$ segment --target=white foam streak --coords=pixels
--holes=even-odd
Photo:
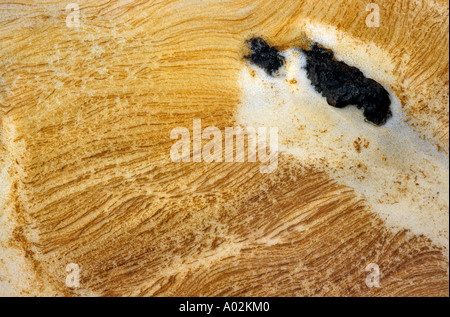
[[[263,127],[279,127],[279,151],[293,155],[300,161],[326,171],[339,182],[354,188],[355,192],[366,200],[372,211],[382,218],[391,230],[408,229],[414,234],[424,235],[432,240],[435,244],[444,248],[444,252],[448,257],[449,207],[449,171],[448,156],[437,151],[436,147],[422,139],[407,122],[407,118],[397,97],[391,93],[393,117],[382,127],[376,127],[364,121],[362,111],[352,107],[341,109],[330,107],[322,96],[313,89],[303,67],[306,62],[304,54],[293,49],[284,52],[287,63],[281,75],[274,77],[268,76],[264,71],[253,65],[246,65],[242,70],[240,80],[243,91],[242,101],[236,115],[238,123],[244,126]],[[365,72],[367,77],[381,77]]]

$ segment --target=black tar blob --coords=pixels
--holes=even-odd
[[[252,53],[249,55],[245,56],[245,58],[250,59],[253,63],[262,68],[270,75],[273,75],[284,63],[284,58],[279,52],[276,48],[269,46],[263,39],[259,38],[254,38],[246,41],[248,44]]]
[[[307,64],[306,69],[308,77],[317,91],[326,97],[328,104],[338,108],[342,108],[348,105],[356,105],[359,109],[363,108],[365,118],[376,126],[384,124],[391,115],[390,107],[391,101],[388,93],[383,86],[370,78],[366,78],[360,70],[356,68],[334,59],[334,53],[315,44],[308,50],[303,50],[306,55]]]

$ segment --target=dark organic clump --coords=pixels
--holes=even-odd
[[[382,125],[391,116],[390,105],[391,103],[389,95],[382,85],[370,78],[366,78],[360,70],[344,63],[336,60],[333,52],[315,44],[308,50],[302,50],[305,52],[307,61],[306,69],[308,77],[317,91],[321,93],[326,98],[329,105],[340,108],[350,105],[356,105],[359,109],[363,109],[366,120],[376,125]]]
[[[269,75],[273,75],[284,63],[284,58],[275,47],[269,46],[263,39],[259,38],[254,38],[247,41],[251,51],[250,55],[245,56],[245,58],[249,59],[255,64],[264,69]]]

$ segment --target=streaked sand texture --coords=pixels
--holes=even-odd
[[[192,127],[192,119],[202,118],[202,126],[230,127],[237,123],[244,94],[239,78],[246,68],[244,41],[256,34],[285,50],[297,44],[310,24],[330,26],[354,41],[354,46],[334,47],[339,56],[349,56],[368,72],[378,63],[389,89],[399,98],[403,112],[420,137],[448,157],[449,141],[449,39],[448,0],[380,0],[381,22],[379,29],[365,26],[367,1],[357,0],[228,0],[80,1],[81,28],[66,27],[65,1],[0,1],[0,295],[123,296],[449,296],[448,250],[424,234],[412,233],[408,227],[392,229],[353,184],[342,182],[320,162],[310,164],[287,152],[280,155],[277,173],[261,175],[258,163],[174,163],[170,161],[170,131],[176,127]],[[66,264],[77,263],[81,269],[81,289],[66,288]],[[380,288],[368,288],[365,283],[367,264],[378,263],[382,272]],[[369,59],[361,53],[362,43],[376,48]]]

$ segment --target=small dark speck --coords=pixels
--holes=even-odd
[[[250,55],[245,56],[245,58],[251,60],[253,63],[262,68],[270,75],[274,76],[272,75],[282,66],[283,66],[285,61],[283,56],[279,52],[276,48],[269,45],[261,38],[253,38],[246,41],[251,51]]]

